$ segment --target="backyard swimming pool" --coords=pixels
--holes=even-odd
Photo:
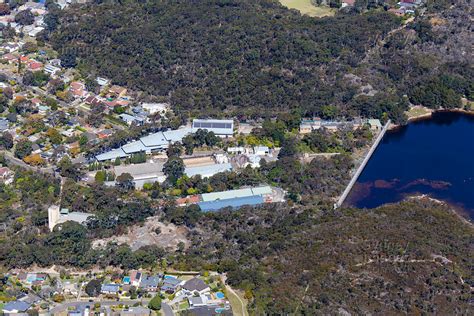
[[[218,299],[224,299],[225,298],[225,294],[221,292],[216,292],[216,294],[215,294]]]

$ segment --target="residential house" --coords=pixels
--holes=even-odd
[[[3,313],[8,314],[6,315],[10,314],[25,313],[31,306],[31,304],[21,301],[13,301],[5,304],[2,309]]]
[[[61,68],[57,67],[50,63],[51,64],[47,64],[44,68],[44,71],[49,74],[53,76],[57,74],[57,73],[61,71]]]
[[[163,285],[161,286],[161,290],[169,294],[171,294],[177,291],[182,281],[176,278],[172,277],[166,277],[163,282]]]
[[[42,103],[42,101],[38,98],[33,98],[32,100],[31,98],[31,103],[36,107],[40,106]]]
[[[124,97],[126,95],[127,91],[127,89],[126,88],[115,85],[114,85],[109,89],[109,93],[110,93],[118,97]]]
[[[320,128],[322,120],[319,118],[316,118],[312,119],[306,119],[302,120],[300,125],[299,130],[300,134],[307,134],[312,132],[312,131]]]
[[[88,104],[92,106],[97,106],[101,104],[104,104],[104,101],[98,97],[96,96],[91,95],[85,99],[86,104]]]
[[[35,60],[30,60],[27,62],[27,66],[29,70],[35,72],[33,71],[38,71],[42,69],[43,68],[43,64],[42,63]]]
[[[141,279],[139,287],[147,291],[151,292],[155,292],[158,290],[160,282],[160,278],[161,279],[159,275],[150,276],[146,275],[143,275]]]
[[[106,79],[107,78],[98,77],[97,76],[96,81],[100,86],[105,86],[109,84],[110,80]]]
[[[144,121],[142,118],[136,117],[132,115],[125,113],[119,115],[120,119],[129,125],[130,126],[135,123],[137,125],[142,125]]]
[[[37,26],[33,28],[27,32],[28,36],[32,37],[36,37],[39,33],[45,29],[45,28],[41,26]],[[40,24],[39,22],[38,24]]]
[[[114,295],[118,294],[119,290],[120,290],[120,286],[118,284],[114,284],[112,283],[110,284],[102,284],[101,289],[101,293],[105,294],[109,294]]]
[[[252,149],[254,149],[254,154],[260,156],[268,155],[270,154],[270,150],[269,147],[265,146],[256,146]]]
[[[210,287],[203,280],[196,277],[185,282],[182,286],[183,289],[191,293],[198,293],[201,295],[210,291]]]
[[[205,306],[207,305],[203,297],[199,296],[190,296],[192,297],[188,297],[189,306],[192,307],[196,307]]]
[[[245,148],[243,147],[228,147],[227,150],[228,153],[231,154],[243,154],[245,152]]]
[[[142,273],[138,271],[134,270],[136,271],[131,271],[129,276],[130,278],[130,284],[137,287],[139,286],[141,281],[142,275]]]
[[[69,89],[69,90],[75,98],[85,98],[88,94],[85,87],[85,84],[81,82],[75,81],[73,82],[71,82]]]

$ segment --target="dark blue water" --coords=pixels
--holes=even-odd
[[[397,130],[388,132],[362,173],[346,201],[347,204],[362,208],[372,208],[386,203],[397,202],[409,196],[426,194],[434,198],[448,202],[463,212],[472,219],[474,218],[474,116],[457,113],[435,113],[431,119],[414,122]]]

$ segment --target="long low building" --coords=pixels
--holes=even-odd
[[[231,163],[225,163],[221,164],[216,164],[200,166],[192,167],[186,167],[184,172],[188,177],[192,177],[196,175],[201,175],[202,178],[207,178],[221,172],[231,171],[232,167]]]
[[[192,125],[193,134],[199,129],[206,130],[212,132],[218,136],[225,137],[232,136],[234,131],[234,120],[227,120],[205,119],[194,119]]]
[[[269,186],[259,186],[261,187],[247,188],[209,193],[198,195],[188,196],[184,198],[177,199],[177,204],[181,206],[192,204],[197,204],[203,212],[216,211],[223,208],[229,207],[235,209],[245,205],[256,205],[273,202],[283,201],[282,197],[277,197],[278,194],[274,194],[279,191],[276,187],[275,189]]]
[[[99,161],[107,161],[129,157],[131,155],[137,153],[144,152],[148,154],[155,152],[166,150],[171,143],[181,142],[184,137],[201,129],[211,132],[221,137],[228,137],[233,135],[234,124],[233,120],[208,120],[194,119],[191,128],[183,128],[176,130],[171,130],[162,132],[158,132],[142,137],[138,140],[126,144],[119,148],[110,150],[110,151],[96,155],[96,159]]]

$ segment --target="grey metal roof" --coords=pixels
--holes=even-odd
[[[191,167],[185,168],[185,174],[189,177],[195,176],[196,175],[200,175],[203,177],[209,177],[220,172],[231,171],[233,166],[229,163],[225,163],[223,164],[216,164],[212,165],[204,166]]]
[[[140,140],[126,144],[121,147],[124,152],[128,154],[137,153],[142,151],[146,151],[147,149]]]
[[[4,131],[8,129],[8,120],[3,118],[0,118],[0,131]]]
[[[136,117],[132,115],[125,113],[121,114],[119,116],[123,121],[133,123],[131,122],[139,121],[137,122],[142,122],[143,120],[142,118]]]
[[[143,144],[148,147],[157,146],[161,146],[168,145],[169,142],[168,141],[165,137],[163,133],[164,132],[157,132],[141,138],[142,139],[140,139]]]
[[[184,129],[172,130],[164,132],[163,131],[164,136],[168,141],[175,142],[181,142],[184,137],[193,132],[191,128],[182,128]]]
[[[253,196],[253,191],[249,188],[245,188],[247,189],[228,190],[228,191],[215,192],[203,194],[202,193],[201,197],[203,201],[209,201],[220,200],[236,198],[244,197]]]
[[[194,133],[199,129],[207,130],[213,132],[217,135],[233,135],[234,121],[232,120],[227,120],[207,119],[194,119],[192,125],[192,129]]]
[[[201,291],[209,287],[204,281],[198,278],[192,278],[184,283],[183,288],[189,291]]]
[[[158,287],[158,286],[160,282],[160,277],[158,276],[143,276],[140,283],[140,287],[144,288],[148,288],[152,287],[153,288]]]
[[[113,293],[118,292],[120,287],[119,286],[118,284],[102,284],[101,288],[101,292],[106,292]]]
[[[96,158],[98,161],[102,161],[111,160],[118,158],[123,158],[128,157],[128,154],[125,153],[122,149],[123,148],[118,148],[98,155],[97,154]]]
[[[261,186],[263,187],[258,187],[252,188],[252,191],[254,195],[262,195],[271,194],[272,192],[272,188],[269,186]]]
[[[17,311],[20,312],[24,312],[30,308],[32,306],[29,303],[21,301],[13,301],[8,303],[3,306],[3,311],[6,312],[13,312]]]
[[[85,223],[89,217],[93,216],[93,214],[80,212],[70,212],[66,215],[60,215],[60,219],[59,217],[58,223],[63,223],[69,221],[73,221],[78,223],[81,224]]]
[[[165,284],[163,285],[175,286],[179,285],[182,281],[182,280],[175,278],[165,278],[163,282]]]

